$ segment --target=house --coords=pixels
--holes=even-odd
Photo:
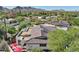
[[[69,24],[67,21],[59,21],[59,25],[60,23],[59,27],[56,28],[58,29],[67,30],[68,29],[70,25]]]
[[[69,27],[69,23],[66,21],[59,21],[60,26],[65,27]]]
[[[42,25],[37,25],[33,27],[28,29],[26,32],[22,32],[20,35],[20,37],[19,35],[17,39],[16,37],[17,44],[21,45],[23,48],[30,49],[35,48],[48,49],[47,45],[48,41],[47,38],[48,40],[47,36],[49,35],[47,35],[49,31],[52,31],[56,29],[56,28],[51,25],[52,26],[49,26],[45,24],[40,24]],[[24,34],[23,35],[23,33],[24,33]]]
[[[18,23],[15,19],[11,18],[8,18],[10,19],[4,19],[0,20],[0,23],[4,23],[5,22],[7,24],[16,28],[17,31],[19,26],[19,21]]]
[[[19,24],[15,19],[10,18],[9,20],[8,18],[9,24],[11,24],[13,26],[15,26]]]
[[[38,16],[38,19],[42,19],[42,16]]]
[[[29,17],[23,17],[27,20],[29,20],[31,18]]]
[[[57,29],[67,30],[69,28],[70,24],[66,21],[52,21],[51,24],[56,26]]]
[[[58,17],[56,16],[47,16],[46,19],[52,18],[53,19]]]
[[[52,21],[51,24],[57,26],[65,27],[69,27],[69,23],[66,21]]]
[[[8,19],[2,19],[1,18],[0,23],[2,23],[6,22],[7,25],[9,23]]]
[[[56,26],[60,25],[59,24],[59,22],[58,21],[54,21],[54,20],[49,23]]]
[[[7,24],[11,26],[15,27],[15,28],[17,31],[19,26],[19,22],[18,22],[14,19],[12,18],[7,19],[8,21],[7,20],[8,23]]]

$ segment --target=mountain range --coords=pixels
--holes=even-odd
[[[11,12],[9,11],[16,12],[24,12],[37,11],[46,11],[44,9],[40,9],[31,7],[26,7],[16,6],[15,8],[11,9],[9,9],[5,7],[0,6],[0,11],[5,12]]]

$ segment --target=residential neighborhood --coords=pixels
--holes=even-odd
[[[41,9],[30,7],[23,7],[17,6],[12,9],[9,9],[9,11],[7,7],[7,11],[5,8],[1,6],[0,8],[3,9],[3,10],[0,10],[0,51],[7,52],[72,52],[79,51],[79,43],[78,45],[79,41],[79,11],[74,11],[52,10],[51,11],[47,10]],[[4,11],[3,11],[4,9],[6,10]]]

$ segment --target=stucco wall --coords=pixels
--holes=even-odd
[[[29,43],[31,44],[26,44],[26,46],[23,46],[28,49],[35,48],[47,49],[47,45],[46,47],[40,47],[40,44],[33,44]]]

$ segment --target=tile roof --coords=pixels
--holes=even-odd
[[[42,24],[43,25],[38,25],[32,28],[32,32],[31,33],[32,37],[45,36],[47,37],[47,33],[50,31],[52,31],[56,29],[55,27],[49,26],[45,26]]]
[[[69,27],[69,23],[66,21],[52,21],[51,24],[53,25],[57,25],[65,27]]]
[[[26,41],[26,43],[34,43],[35,44],[35,43],[38,43],[38,44],[41,43],[44,44],[44,43],[47,43],[47,35],[48,35],[48,31],[52,31],[56,29],[55,27],[52,27],[52,26],[43,26],[43,25],[38,25],[32,28],[32,32],[31,32],[32,35],[31,36],[32,39]],[[45,38],[40,38],[40,37],[45,37]],[[36,37],[37,37],[37,38]],[[36,39],[35,38],[36,38]]]
[[[31,39],[27,41],[26,42],[26,43],[30,43],[31,45],[31,43],[38,44],[42,43],[43,44],[49,42],[47,40],[43,39]]]
[[[66,21],[60,21],[59,23],[60,25],[65,27],[69,27],[69,23]]]
[[[41,32],[42,28],[41,29],[39,24],[38,26],[33,27],[31,32],[31,36],[34,37],[36,37],[41,36]]]
[[[51,26],[47,26],[43,24],[39,25],[32,27],[30,33],[31,35],[27,37],[24,37],[24,39],[26,42],[27,43],[35,43],[33,44],[38,43],[47,43],[47,36],[49,31],[52,31],[56,29],[55,27]],[[39,38],[42,37],[44,38]],[[29,30],[28,29],[28,31],[29,31]]]

